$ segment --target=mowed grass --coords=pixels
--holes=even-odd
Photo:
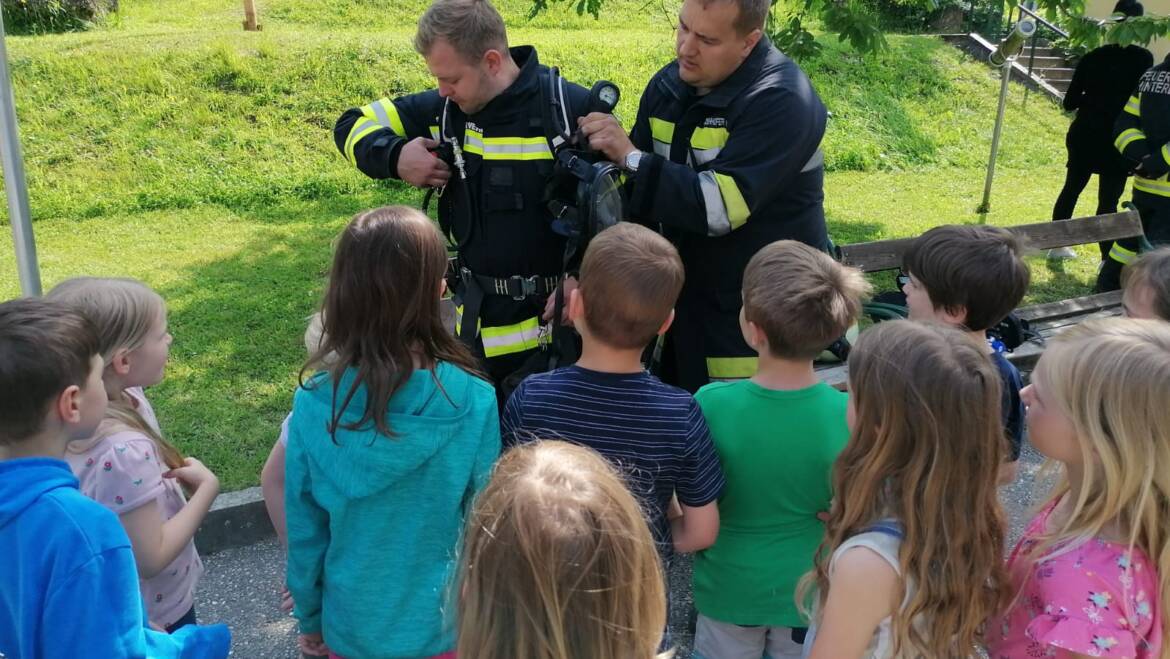
[[[260,3],[262,33],[243,33],[238,2],[123,0],[123,13],[88,33],[10,38],[8,44],[42,271],[46,287],[80,274],[134,276],[147,282],[167,298],[175,341],[167,379],[151,392],[165,432],[184,450],[207,461],[230,489],[253,485],[291,400],[304,354],[301,339],[305,320],[318,302],[334,236],[355,211],[388,203],[418,204],[422,194],[396,183],[369,180],[348,165],[333,146],[332,125],[343,109],[376,98],[426,89],[431,79],[409,43],[423,2],[276,0]],[[824,55],[804,65],[833,114],[824,143],[827,161],[826,204],[832,235],[840,243],[913,235],[942,222],[980,222],[1007,225],[1046,219],[1062,181],[1066,119],[1048,99],[1013,88],[990,215],[977,216],[998,85],[991,70],[932,38],[894,36],[889,53],[863,58],[827,37]],[[502,0],[513,43],[535,43],[544,62],[559,65],[566,76],[585,85],[604,77],[623,87],[619,116],[629,124],[645,81],[672,56],[671,4],[647,6],[642,0],[610,0],[600,22],[565,10],[563,3],[529,23],[526,0]],[[1033,301],[1083,293],[1093,272],[1095,248],[1085,247],[1078,261],[1055,266],[1033,258]],[[0,233],[0,300],[19,293],[8,230]],[[1091,214],[1092,195],[1086,195],[1080,214]]]

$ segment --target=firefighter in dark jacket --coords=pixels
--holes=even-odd
[[[1140,214],[1146,239],[1155,247],[1170,243],[1170,128],[1170,54],[1164,61],[1143,74],[1134,93],[1124,107],[1115,124],[1115,147],[1134,165],[1133,202]],[[1096,288],[1100,292],[1120,289],[1121,269],[1136,257],[1141,245],[1140,237],[1116,241],[1100,269]]]
[[[1094,173],[1099,176],[1096,215],[1115,213],[1133,167],[1113,146],[1113,125],[1142,74],[1154,64],[1153,56],[1147,49],[1134,45],[1107,44],[1086,54],[1078,63],[1063,101],[1065,111],[1077,111],[1065,138],[1068,155],[1065,183],[1054,205],[1052,219],[1058,220],[1072,218],[1078,198]],[[1121,0],[1114,8],[1113,19],[1119,22],[1145,14],[1142,4],[1133,0]],[[1066,247],[1048,251],[1049,258],[1075,258],[1075,252]],[[1106,258],[1113,241],[1100,242],[1101,258]]]
[[[676,39],[676,60],[657,72],[643,93],[636,122],[629,138],[613,118],[592,113],[581,122],[591,144],[628,171],[629,211],[635,220],[660,228],[678,246],[686,271],[686,280],[663,351],[662,378],[693,392],[712,379],[748,378],[755,373],[756,355],[742,337],[739,321],[743,272],[749,260],[762,246],[781,239],[794,239],[823,250],[829,246],[823,211],[823,157],[820,148],[828,113],[802,70],[762,35],[769,0],[686,0],[680,11]]]
[[[564,264],[565,238],[551,230],[551,215],[545,202],[545,187],[553,167],[553,154],[547,132],[541,87],[548,84],[550,69],[540,64],[532,46],[508,48],[504,21],[487,0],[438,0],[421,16],[415,46],[438,81],[438,88],[347,110],[335,124],[335,144],[352,164],[372,178],[398,178],[414,186],[437,189],[439,224],[457,245],[456,330],[479,353],[496,384],[521,367],[540,345],[542,317],[551,316],[551,300]],[[587,103],[588,90],[565,82],[565,112],[573,125]]]

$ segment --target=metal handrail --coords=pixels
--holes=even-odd
[[[1018,3],[1015,8],[1019,13],[1020,20],[1025,15],[1029,16],[1041,25],[1047,28],[1061,37],[1067,39],[1069,34],[1039,15],[1029,8],[1023,5]],[[1036,30],[1030,39],[1027,69],[1027,76],[1034,79],[1034,68],[1037,44],[1037,40],[1040,31]],[[1028,89],[1025,87],[1024,98],[1024,103],[1026,106],[1028,95]],[[1009,20],[1015,12],[1008,12]],[[1009,25],[1014,24],[1014,21],[1009,21]]]

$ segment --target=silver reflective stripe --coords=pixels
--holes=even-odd
[[[824,155],[822,150],[818,148],[817,150],[801,170],[801,173],[812,171],[824,164]]]
[[[714,171],[705,171],[698,174],[706,211],[709,236],[722,236],[731,233],[731,225]]]
[[[482,150],[483,146],[483,139],[481,133],[476,133],[469,131],[465,131],[464,142],[463,148],[467,149],[470,148]]]
[[[696,166],[700,166],[712,161],[721,153],[723,147],[714,147],[709,149],[699,150],[692,150]]]
[[[484,152],[485,156],[489,154],[508,155],[523,155],[546,154],[551,158],[552,152],[545,140],[540,143],[524,144],[508,144],[504,145],[494,144],[488,144],[484,146]]]
[[[657,140],[653,140],[653,152],[658,155],[669,160],[670,155],[671,145],[667,143]]]
[[[379,125],[388,128],[392,128],[388,114],[381,100],[380,100],[370,104],[376,116]]]

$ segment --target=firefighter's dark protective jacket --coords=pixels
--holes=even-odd
[[[681,80],[677,60],[654,75],[643,94],[631,139],[638,149],[645,152],[628,186],[630,213],[637,221],[657,226],[677,245],[687,273],[676,326],[694,314],[705,324],[703,345],[681,346],[706,356],[709,377],[743,377],[754,372],[754,354],[741,339],[737,320],[743,273],[750,258],[763,246],[780,239],[793,239],[824,250],[828,243],[823,208],[823,156],[820,148],[828,113],[803,70],[764,37],[729,78],[703,95]],[[684,313],[687,305],[700,308],[695,314]],[[689,333],[679,327],[679,336]]]
[[[1122,155],[1139,167],[1134,177],[1133,200],[1141,214],[1146,236],[1154,245],[1170,241],[1170,56],[1164,62],[1146,71],[1114,124],[1115,146]],[[1117,241],[1110,253],[1111,259],[1123,264],[1129,263],[1137,255],[1137,244],[1133,241]]]
[[[690,279],[692,266],[698,267],[704,286],[739,289],[744,264],[760,247],[780,239],[793,239],[820,248],[827,244],[823,210],[823,158],[819,150],[828,113],[806,76],[794,62],[762,37],[746,60],[727,80],[702,97],[680,79],[677,62],[672,62],[654,76],[645,90],[631,137],[636,147],[652,155],[642,158],[631,189],[630,212],[637,219],[661,224],[681,249]]]
[[[455,103],[448,103],[434,90],[378,101],[345,111],[335,125],[334,136],[338,149],[358,169],[372,178],[397,178],[397,161],[403,145],[414,138],[425,137],[441,141],[453,136],[459,143],[465,160],[466,182],[453,166],[447,187],[437,207],[442,226],[449,227],[457,244],[461,266],[482,277],[506,279],[517,277],[554,281],[563,268],[565,238],[551,230],[552,217],[545,201],[545,191],[554,163],[546,122],[551,118],[540,87],[548,85],[550,70],[539,63],[535,49],[527,45],[509,49],[521,73],[511,86],[472,115],[465,115]],[[489,290],[479,315],[485,355],[490,358],[537,348],[539,299],[514,300],[512,295]],[[573,130],[588,100],[588,90],[565,81],[566,114]],[[465,191],[463,207],[454,201]]]

